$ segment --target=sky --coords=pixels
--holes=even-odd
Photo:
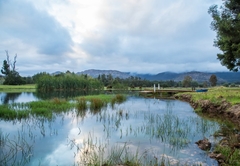
[[[45,0],[38,1],[34,0],[0,0],[0,67],[6,58],[6,49],[12,62],[16,54],[17,56],[16,68],[21,76],[30,76],[42,72],[52,73],[58,71],[66,72],[68,70],[75,73],[90,69],[109,70],[116,70],[124,72],[147,74],[155,74],[167,71],[175,72],[196,71],[210,72],[221,71],[229,71],[220,62],[217,58],[217,54],[222,52],[212,45],[217,33],[213,31],[210,26],[212,19],[208,12],[209,7],[214,4],[221,5],[222,1],[218,0],[121,0]]]

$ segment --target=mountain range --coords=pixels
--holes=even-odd
[[[76,73],[79,74],[86,74],[90,76],[95,78],[103,74],[107,75],[111,74],[113,77],[126,78],[133,76],[135,77],[139,77],[143,79],[154,81],[163,81],[172,80],[177,82],[183,80],[185,76],[189,76],[192,77],[193,80],[199,82],[209,81],[210,76],[214,74],[215,76],[216,74],[219,83],[227,82],[230,83],[236,82],[240,82],[240,72],[201,72],[197,71],[187,72],[178,73],[170,72],[164,72],[156,74],[135,74],[128,72],[123,72],[115,70],[101,70],[89,69],[91,70],[87,70],[80,72]]]
[[[107,75],[111,74],[114,78],[118,77],[120,78],[124,78],[124,79],[132,76],[137,77],[139,77],[143,79],[154,81],[163,81],[172,80],[177,82],[183,80],[185,76],[189,76],[192,77],[193,81],[201,82],[208,81],[211,75],[216,75],[218,80],[218,83],[222,83],[226,82],[231,83],[240,82],[240,72],[201,72],[197,71],[185,72],[178,73],[172,72],[163,72],[156,74],[139,74],[127,72],[123,72],[115,70],[103,70],[89,69],[91,70],[87,70],[80,72],[76,73],[79,74],[86,74],[92,77],[96,78],[100,75],[104,74]]]

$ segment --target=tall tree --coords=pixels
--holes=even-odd
[[[16,85],[23,84],[24,82],[22,78],[16,70],[15,67],[16,69],[16,62],[17,54],[15,55],[13,63],[11,63],[11,60],[10,62],[8,51],[6,51],[7,60],[4,60],[3,62],[3,66],[1,70],[2,74],[6,75],[5,76],[5,82],[4,80],[3,84],[10,85]]]
[[[220,60],[222,65],[227,67],[230,71],[238,71],[240,68],[240,1],[238,0],[224,0],[223,5],[219,9],[217,5],[210,6],[209,11],[208,11],[211,15],[213,19],[211,26],[214,31],[216,31],[217,35],[217,36],[214,42],[214,46],[218,47],[222,52],[222,53],[217,54],[218,59]]]
[[[183,82],[182,83],[184,87],[190,87],[192,81],[192,77],[190,76],[185,76]]]
[[[217,83],[217,79],[216,74],[215,76],[214,74],[210,76],[209,81],[211,85],[212,86],[216,86]]]

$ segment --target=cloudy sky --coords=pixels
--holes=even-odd
[[[77,72],[89,69],[116,70],[127,72],[155,74],[166,71],[180,72],[185,71],[228,71],[218,62],[216,54],[220,51],[212,45],[216,34],[210,27],[212,19],[208,13],[208,9],[212,4],[223,3],[219,0],[120,0],[43,0],[39,1],[33,0],[0,0],[0,61],[1,65],[6,56],[5,50],[8,50],[11,61],[17,53],[17,60],[16,67],[18,72],[23,76],[33,75],[43,71],[51,73],[57,71],[65,71]]]

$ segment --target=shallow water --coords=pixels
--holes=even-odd
[[[1,137],[5,135],[5,141],[9,148],[1,149],[0,160],[6,162],[6,164],[23,165],[84,165],[94,152],[100,153],[103,158],[111,154],[113,149],[123,149],[129,153],[136,154],[137,153],[144,162],[152,159],[161,160],[163,157],[171,165],[178,164],[186,164],[191,165],[195,164],[210,165],[218,165],[216,161],[209,158],[206,153],[198,148],[195,142],[205,137],[210,139],[213,144],[215,141],[212,135],[220,128],[219,123],[203,119],[193,112],[192,108],[188,103],[176,100],[147,99],[139,97],[129,96],[127,101],[121,104],[116,104],[113,108],[109,105],[100,111],[89,110],[81,112],[74,109],[67,113],[55,115],[53,119],[49,120],[40,117],[36,118],[32,117],[30,119],[18,121],[0,121],[0,127]],[[24,102],[28,101],[39,100],[34,94],[24,94],[24,93],[7,103],[16,102]]]

